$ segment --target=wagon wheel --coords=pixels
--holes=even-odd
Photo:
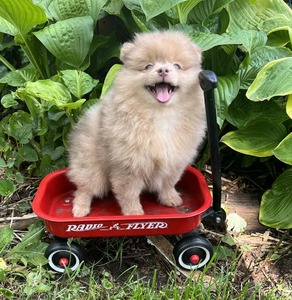
[[[209,262],[213,255],[213,248],[210,242],[204,238],[198,235],[194,236],[189,236],[184,238],[177,242],[174,248],[173,253],[175,259],[178,266],[184,269],[190,270],[197,269],[201,269]]]
[[[60,273],[64,272],[66,267],[72,270],[72,271],[76,270],[79,265],[83,262],[84,258],[84,253],[82,248],[77,243],[73,242],[68,245],[67,241],[53,241],[47,248],[45,252],[45,256],[48,260],[48,266],[53,270]]]

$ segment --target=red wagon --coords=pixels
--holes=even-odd
[[[178,207],[169,207],[158,204],[154,194],[142,194],[141,203],[146,215],[132,216],[125,216],[121,214],[120,207],[112,194],[93,202],[91,212],[87,217],[75,218],[72,214],[72,208],[73,194],[76,188],[69,180],[66,175],[68,169],[60,169],[49,174],[42,180],[32,204],[34,212],[43,219],[48,232],[64,240],[56,240],[49,245],[45,253],[51,268],[58,272],[64,272],[66,266],[75,270],[84,258],[83,250],[75,241],[69,245],[65,239],[69,238],[126,236],[190,234],[185,235],[174,247],[173,253],[177,263],[181,267],[187,269],[201,268],[207,264],[213,255],[213,248],[209,241],[194,231],[201,222],[203,214],[211,216],[217,224],[224,222],[225,216],[221,209],[221,191],[220,174],[215,172],[213,182],[213,208],[211,195],[204,177],[198,170],[192,167],[188,167],[176,187],[183,200],[183,204]],[[219,170],[218,163],[218,139],[216,134],[214,143],[214,133],[216,129],[215,115],[211,113],[210,104],[206,103],[207,117],[209,133],[209,141],[214,144],[211,148],[212,168]],[[205,92],[205,102],[213,100],[213,89],[217,82],[215,74],[205,71],[200,74],[201,86]],[[212,102],[211,108],[215,106]],[[214,198],[217,194],[217,199]]]

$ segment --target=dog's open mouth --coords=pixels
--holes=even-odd
[[[146,86],[146,88],[159,102],[164,103],[168,102],[170,100],[171,96],[178,88],[177,86],[172,86],[171,84],[163,82],[155,84],[155,86]]]

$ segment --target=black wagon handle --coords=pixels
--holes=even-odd
[[[214,89],[217,87],[218,83],[216,74],[213,71],[205,70],[199,73],[199,82],[201,87],[204,92],[204,97],[205,103],[209,145],[212,173],[213,195],[213,206],[211,211],[207,212],[208,216],[214,218],[215,223],[220,224],[224,222],[226,217],[225,212],[221,208],[221,180],[220,161],[219,150],[218,129],[216,113],[215,99],[214,94]]]

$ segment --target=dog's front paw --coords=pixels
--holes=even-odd
[[[91,208],[84,205],[74,205],[73,208],[72,212],[74,217],[83,217],[87,216],[90,212]]]
[[[72,212],[74,217],[84,217],[88,215],[90,213],[91,209],[91,203],[93,195],[86,193],[85,193],[81,190],[77,189],[74,196],[75,196],[73,202],[73,207]]]
[[[140,206],[134,207],[132,207],[122,208],[122,211],[123,215],[144,215],[144,211],[141,205]]]
[[[173,207],[181,205],[183,202],[179,194],[174,190],[166,192],[163,193],[160,193],[159,198],[160,203],[164,205]]]

